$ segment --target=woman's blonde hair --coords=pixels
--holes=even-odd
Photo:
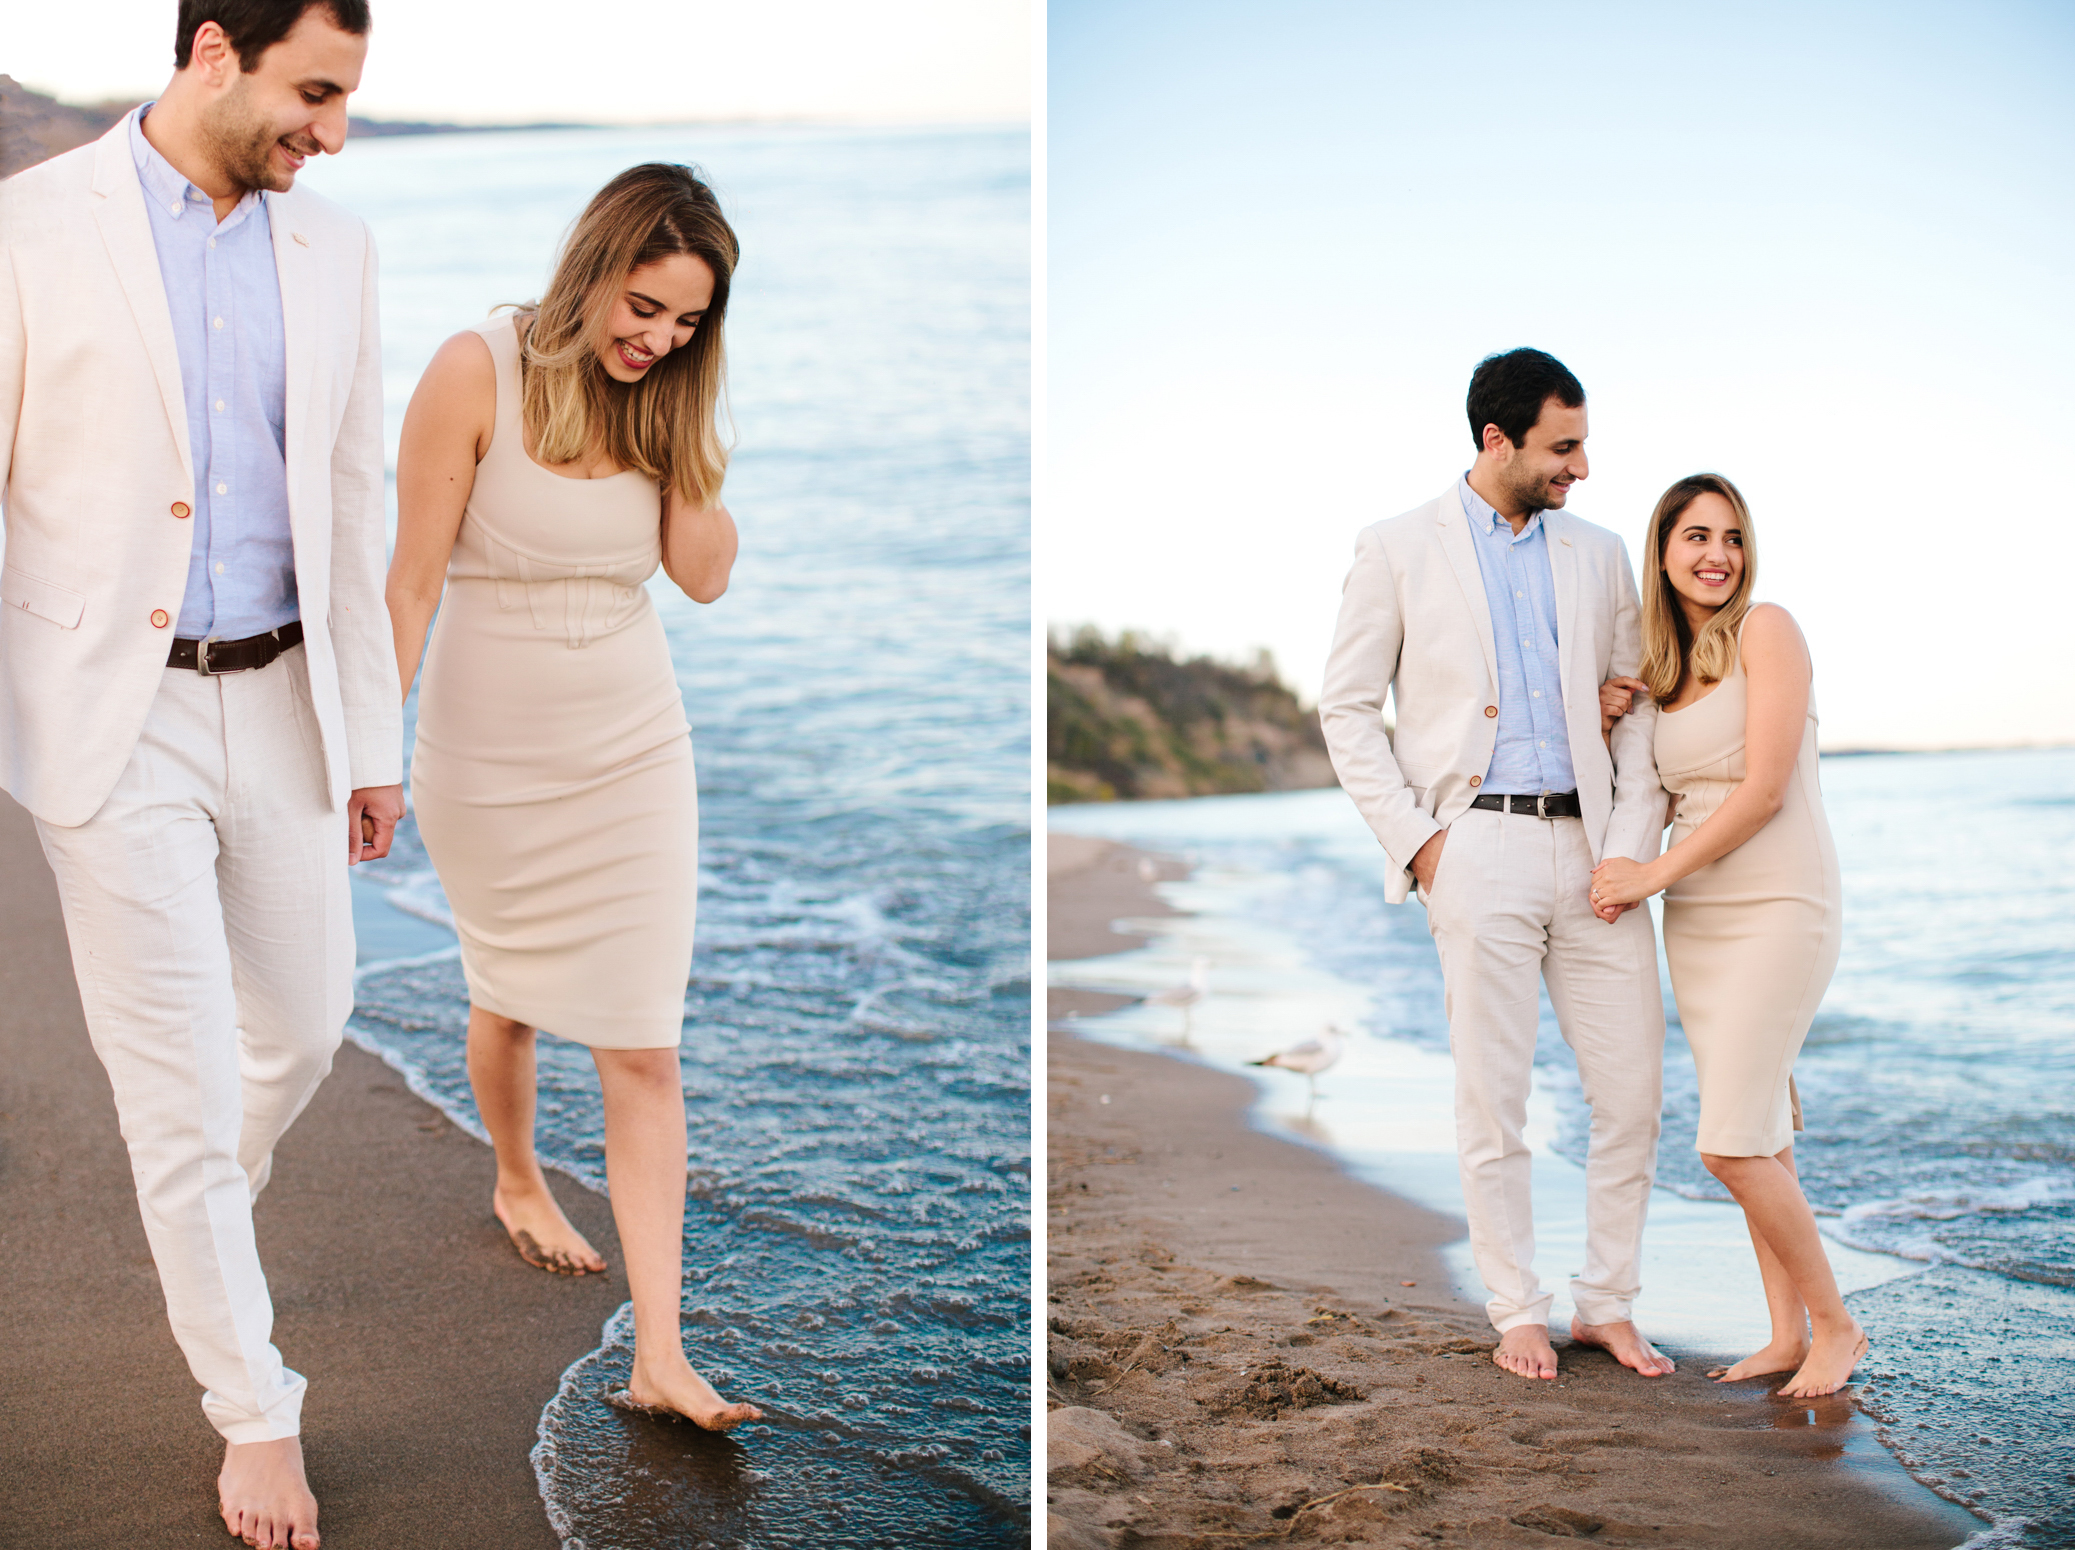
[[[545,295],[528,309],[534,314],[523,350],[522,415],[538,461],[554,466],[598,453],[677,489],[686,502],[703,507],[718,498],[729,453],[718,426],[725,383],[724,315],[739,244],[711,189],[692,167],[650,162],[621,172],[593,197],[566,237]],[[617,295],[632,271],[679,253],[700,258],[714,273],[713,299],[686,346],[663,355],[638,384],[620,383],[607,373],[598,355]]]
[[[1667,489],[1656,504],[1649,532],[1649,563],[1645,568],[1642,590],[1642,664],[1639,674],[1660,706],[1675,698],[1689,659],[1696,679],[1703,684],[1717,683],[1734,669],[1739,629],[1752,604],[1756,567],[1755,537],[1747,504],[1733,483],[1719,474],[1701,473],[1682,478]],[[1739,581],[1721,607],[1693,634],[1665,571],[1665,557],[1674,528],[1692,502],[1705,493],[1716,493],[1730,504],[1740,528],[1743,566]]]

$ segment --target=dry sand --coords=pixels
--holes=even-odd
[[[539,1417],[565,1366],[597,1346],[602,1323],[626,1297],[608,1203],[564,1178],[555,1183],[570,1216],[616,1267],[604,1277],[556,1278],[520,1263],[490,1215],[491,1153],[413,1095],[389,1068],[351,1045],[282,1145],[256,1220],[277,1312],[275,1338],[289,1364],[309,1379],[303,1438],[326,1550],[439,1546],[446,1550],[555,1550],[528,1460]],[[53,884],[27,815],[0,795],[0,1238],[8,1329],[0,1344],[0,1547],[232,1545],[213,1509],[221,1448],[171,1334],[142,1228],[106,1077],[87,1043]]]
[[[1764,1383],[1726,1388],[1706,1381],[1707,1355],[1682,1352],[1675,1376],[1645,1381],[1598,1353],[1559,1342],[1560,1380],[1531,1384],[1489,1363],[1494,1338],[1480,1308],[1454,1297],[1439,1252],[1463,1226],[1352,1179],[1326,1154],[1248,1129],[1251,1083],[1174,1056],[1120,1051],[1057,1030],[1117,999],[1055,992],[1050,1043],[1048,1539],[1054,1550],[1307,1544],[1391,1546],[1542,1546],[1573,1538],[1600,1545],[1772,1550],[1948,1550],[1982,1525],[1916,1485],[1880,1447],[1846,1395],[1809,1403],[1775,1400]],[[1055,834],[1049,871],[1051,956],[1090,956],[1135,945],[1107,930],[1112,919],[1170,914],[1150,893],[1136,852]],[[1181,875],[1174,862],[1153,861],[1156,875]]]

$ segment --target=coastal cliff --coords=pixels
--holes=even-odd
[[[1317,718],[1278,677],[1265,652],[1250,666],[1238,667],[1201,656],[1180,661],[1168,650],[1128,630],[1113,641],[1085,628],[1066,640],[1054,639],[1048,651],[1048,802],[1062,803],[1320,788],[1336,784]]]
[[[136,100],[116,100],[84,105],[69,104],[25,87],[6,74],[0,74],[0,179],[99,137],[138,104]],[[578,128],[572,124],[541,124],[474,126],[415,121],[379,120],[352,117],[347,121],[351,138],[382,136],[477,132],[489,130]]]

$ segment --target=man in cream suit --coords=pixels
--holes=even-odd
[[[1599,686],[1640,666],[1639,599],[1623,544],[1615,535],[1563,512],[1570,486],[1587,475],[1585,393],[1571,373],[1544,352],[1521,349],[1479,364],[1467,395],[1475,464],[1432,502],[1360,533],[1321,694],[1321,719],[1339,778],[1391,859],[1387,897],[1402,903],[1416,881],[1442,964],[1457,1082],[1457,1137],[1470,1241],[1500,1341],[1493,1360],[1521,1377],[1554,1378],[1557,1362],[1546,1325],[1551,1301],[1532,1270],[1531,1154],[1522,1137],[1536,1038],[1539,979],[1546,984],[1591,1109],[1586,1263],[1570,1288],[1578,1312],[1571,1333],[1648,1377],[1673,1370],[1630,1322],[1659,1124],[1664,1023],[1649,912],[1594,911],[1590,871],[1605,856],[1655,857],[1664,809],[1651,751],[1655,711],[1646,704],[1602,737]],[[1385,723],[1385,695],[1395,698],[1395,728]]]
[[[298,1433],[304,1383],[272,1345],[272,1306],[254,1243],[251,1203],[267,1180],[274,1145],[326,1075],[351,1003],[352,934],[346,864],[384,854],[402,809],[399,691],[384,599],[384,478],[374,255],[363,223],[292,184],[305,157],[341,148],[368,41],[365,0],[181,0],[172,83],[104,137],[0,184],[0,493],[6,515],[0,615],[0,782],[34,815],[60,891],[89,1032],[110,1079],[171,1324],[227,1450],[218,1488],[226,1526],[253,1545],[316,1546],[316,1506],[305,1483]]]

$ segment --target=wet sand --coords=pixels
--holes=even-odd
[[[1119,998],[1055,991],[1049,1047],[1049,1537],[1054,1550],[1326,1542],[1399,1547],[1548,1545],[1560,1539],[1709,1550],[1949,1550],[1983,1525],[1910,1481],[1842,1394],[1811,1403],[1774,1400],[1761,1382],[1726,1388],[1706,1381],[1707,1353],[1684,1353],[1673,1377],[1645,1381],[1598,1352],[1559,1343],[1560,1380],[1533,1384],[1495,1368],[1484,1311],[1453,1296],[1439,1250],[1462,1235],[1462,1224],[1352,1180],[1327,1154],[1250,1130],[1251,1083],[1177,1057],[1120,1050],[1073,1037],[1072,1018],[1116,1006]],[[1137,945],[1107,930],[1111,919],[1171,914],[1151,893],[1144,858],[1118,845],[1052,835],[1050,955],[1091,956]],[[1182,875],[1175,863],[1150,860],[1154,878]]]
[[[277,1311],[275,1338],[290,1366],[309,1378],[303,1441],[327,1550],[435,1545],[464,1550],[555,1550],[528,1459],[540,1414],[567,1365],[597,1346],[602,1324],[626,1297],[608,1203],[568,1180],[555,1179],[567,1212],[616,1267],[604,1277],[554,1278],[519,1262],[490,1214],[491,1153],[409,1092],[398,1075],[351,1044],[282,1145],[255,1217]],[[53,885],[27,815],[0,795],[0,1239],[8,1326],[0,1366],[0,1546],[233,1545],[215,1514],[214,1480],[222,1449],[168,1328],[105,1075],[87,1043]]]

